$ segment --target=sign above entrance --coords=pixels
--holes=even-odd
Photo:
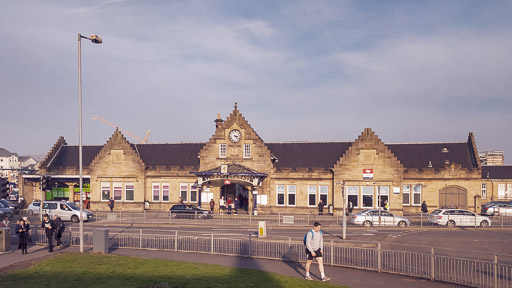
[[[228,172],[228,165],[224,164],[220,166],[221,168],[221,173],[223,174],[227,174]]]
[[[231,183],[231,181],[229,180],[224,180],[224,185],[230,185]]]
[[[373,169],[363,169],[363,179],[365,180],[369,180],[373,179]]]

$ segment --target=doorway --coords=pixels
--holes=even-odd
[[[244,186],[240,184],[228,184],[230,185],[225,185],[221,187],[221,196],[224,196],[225,201],[227,202],[230,198],[233,202],[237,197],[239,200],[239,207],[236,208],[238,209],[242,209],[246,211],[248,211],[249,195],[249,190]]]
[[[444,188],[439,191],[439,208],[452,208],[467,209],[467,190],[459,187],[452,186]]]

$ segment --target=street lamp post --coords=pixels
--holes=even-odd
[[[81,63],[81,38],[87,39],[96,44],[102,44],[102,38],[94,34],[89,37],[82,36],[81,34],[78,34],[78,80],[79,114],[79,176],[80,206],[80,222],[79,226],[80,238],[80,252],[83,253],[84,251],[83,240],[84,236],[83,225],[83,190],[82,159],[82,86]]]

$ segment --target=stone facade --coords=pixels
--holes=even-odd
[[[116,197],[116,209],[127,211],[142,211],[145,207],[153,210],[166,211],[182,197],[185,203],[207,207],[210,199],[216,201],[215,212],[219,211],[219,198],[247,198],[247,212],[257,209],[258,213],[317,213],[319,200],[326,202],[325,213],[332,204],[333,213],[340,213],[349,201],[354,202],[355,210],[375,208],[387,201],[391,211],[397,214],[419,213],[422,201],[426,201],[430,210],[441,206],[467,208],[479,212],[482,192],[482,168],[477,156],[476,143],[472,132],[465,142],[449,143],[386,144],[368,127],[352,142],[341,142],[265,143],[242,115],[235,103],[235,108],[225,121],[217,119],[214,135],[205,143],[163,144],[131,144],[117,129],[104,146],[84,147],[84,174],[90,185],[90,208],[94,210],[106,210],[109,197]],[[76,185],[78,170],[76,160],[77,146],[69,146],[61,136],[41,164],[40,174],[66,178],[65,185]],[[489,184],[487,190],[487,199],[493,196],[498,184],[486,179]]]

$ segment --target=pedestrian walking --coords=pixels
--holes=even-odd
[[[210,206],[210,210],[213,215],[215,204],[215,202],[212,198],[209,204]]]
[[[54,219],[53,220],[55,227],[54,234],[56,242],[56,246],[61,247],[63,243],[61,240],[62,234],[64,232],[65,226],[64,222],[61,219],[58,215],[54,215]]]
[[[321,280],[325,282],[331,279],[325,275],[322,255],[323,245],[323,237],[321,229],[321,224],[315,221],[313,229],[307,232],[305,236],[304,243],[306,247],[307,262],[305,268],[306,272],[305,279],[310,280],[314,280],[310,275],[310,267],[312,263],[313,258],[316,258],[319,268],[321,275]]]
[[[318,208],[318,212],[321,217],[323,214],[323,209],[325,205],[322,200],[321,198],[319,201]]]
[[[109,209],[110,207],[110,212],[113,212],[114,207],[115,203],[115,201],[113,197],[111,197],[108,203]]]
[[[48,252],[53,252],[53,242],[54,226],[55,226],[53,222],[50,218],[48,214],[45,214],[41,225],[41,230],[44,230],[47,238],[48,244]]]
[[[240,206],[240,202],[238,198],[239,197],[235,197],[234,204],[234,211],[235,215],[238,215],[238,207]]]
[[[219,199],[220,214],[224,214],[223,213],[225,209],[225,203],[224,196],[221,196],[220,201]]]
[[[348,203],[348,213],[352,213],[354,206],[353,208],[353,204],[350,200]]]
[[[231,214],[232,212],[233,204],[231,198],[229,197],[227,201],[228,210],[228,214]]]
[[[19,242],[18,249],[22,249],[22,254],[26,254],[28,253],[27,249],[28,241],[28,234],[29,228],[27,223],[22,219],[20,219],[16,227],[16,233],[18,237]]]
[[[423,201],[422,205],[421,206],[421,212],[426,214],[427,212],[428,214],[428,208],[426,202],[427,201]]]
[[[389,211],[389,204],[387,200],[384,200],[384,209],[387,211]]]

